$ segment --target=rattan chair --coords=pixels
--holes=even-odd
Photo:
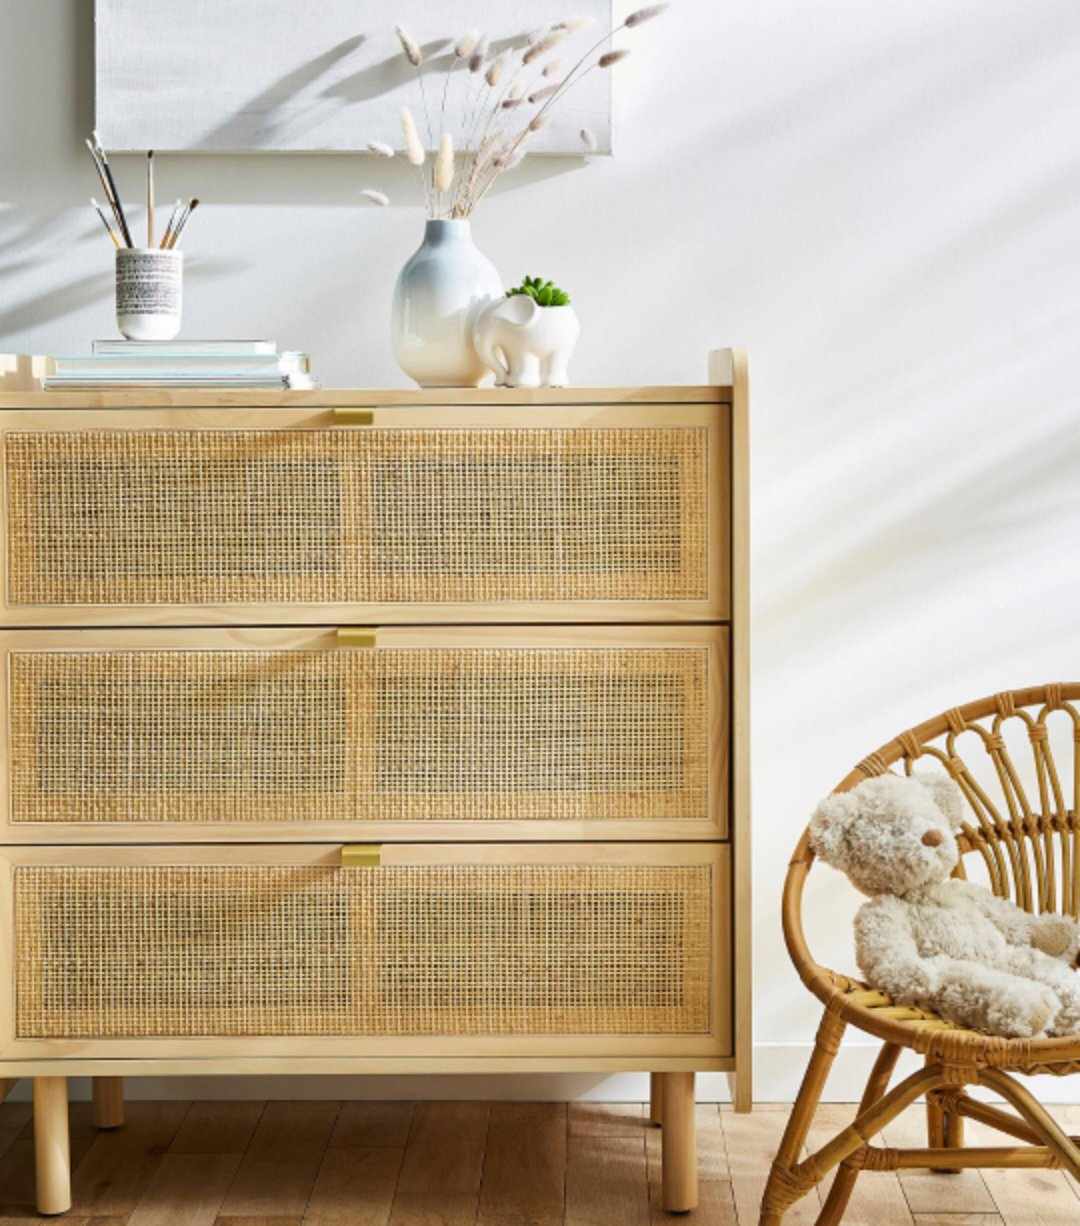
[[[783,921],[788,950],[804,983],[826,1006],[815,1046],[768,1181],[761,1208],[760,1226],[778,1226],[787,1210],[840,1165],[816,1223],[823,1226],[841,1222],[857,1178],[864,1172],[920,1168],[951,1172],[969,1167],[1064,1168],[1080,1179],[1080,1149],[1012,1073],[1066,1075],[1080,1070],[1080,1036],[1012,1041],[959,1027],[928,1011],[901,1005],[857,980],[824,968],[813,959],[805,939],[802,916],[804,888],[814,860],[805,831],[790,864],[784,890]],[[889,769],[945,769],[960,784],[971,810],[960,839],[962,876],[973,856],[988,887],[1031,911],[1066,911],[1077,916],[1080,898],[1080,684],[1043,686],[1003,693],[958,707],[903,733],[863,760],[836,788],[840,792]],[[799,1158],[831,1065],[848,1025],[883,1040],[854,1122],[811,1156]],[[890,1121],[925,1094],[928,1119],[928,1147],[915,1149],[886,1148],[870,1142]],[[964,1148],[963,1119],[980,1121],[1023,1145]],[[905,1047],[924,1056],[925,1066],[888,1089],[897,1059]],[[978,1102],[964,1091],[971,1085],[985,1086],[1005,1100],[1012,1111]],[[1068,769],[1060,770],[1051,744],[1065,741]]]

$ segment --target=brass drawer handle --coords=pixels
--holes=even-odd
[[[341,866],[349,868],[366,868],[379,867],[381,860],[381,846],[373,844],[351,844],[341,846]]]
[[[346,426],[371,426],[374,421],[374,410],[366,409],[342,407],[334,407],[332,411],[335,424]]]
[[[373,648],[377,646],[376,638],[377,630],[373,627],[355,627],[339,627],[336,632],[337,645],[358,648]]]

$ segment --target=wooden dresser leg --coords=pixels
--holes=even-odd
[[[663,1074],[650,1073],[650,1122],[659,1128],[663,1123]]]
[[[66,1077],[36,1077],[33,1082],[36,1185],[36,1199],[38,1211],[45,1215],[62,1214],[71,1208],[70,1152],[69,1146],[67,1082]]]
[[[124,1123],[123,1077],[94,1077],[92,1081],[93,1101],[93,1115],[95,1126],[99,1129],[114,1129],[122,1127]]]
[[[662,1207],[669,1212],[686,1212],[698,1206],[698,1191],[694,1086],[696,1076],[692,1073],[661,1073],[663,1112],[662,1150]]]
[[[0,1079],[0,1102],[3,1102],[10,1094],[14,1088],[16,1083],[16,1079]]]

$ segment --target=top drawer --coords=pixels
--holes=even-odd
[[[356,411],[265,409],[2,412],[4,623],[8,625],[186,623],[724,620],[729,612],[729,409],[721,405],[540,409],[433,408]]]

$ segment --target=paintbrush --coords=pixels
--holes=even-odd
[[[169,249],[175,249],[178,244],[184,230],[192,213],[198,206],[200,202],[199,198],[192,198],[178,223]]]
[[[147,154],[146,184],[147,194],[147,248],[153,248],[154,244],[155,208],[154,185],[154,153],[151,149]]]
[[[107,219],[102,208],[95,198],[91,197],[90,202],[100,218],[107,232],[115,247],[119,248],[121,245],[120,240],[116,232]]]
[[[182,208],[182,200],[178,198],[173,207],[170,218],[160,244],[161,249],[169,249],[172,241],[172,236]]]
[[[134,246],[123,207],[107,157],[100,141],[99,135],[96,129],[92,132],[95,154],[108,185],[112,203],[118,219],[120,230],[128,247]]]
[[[121,229],[119,212],[103,167],[97,155],[92,141],[88,137],[85,142],[96,169],[107,201],[115,219],[117,230]]]

